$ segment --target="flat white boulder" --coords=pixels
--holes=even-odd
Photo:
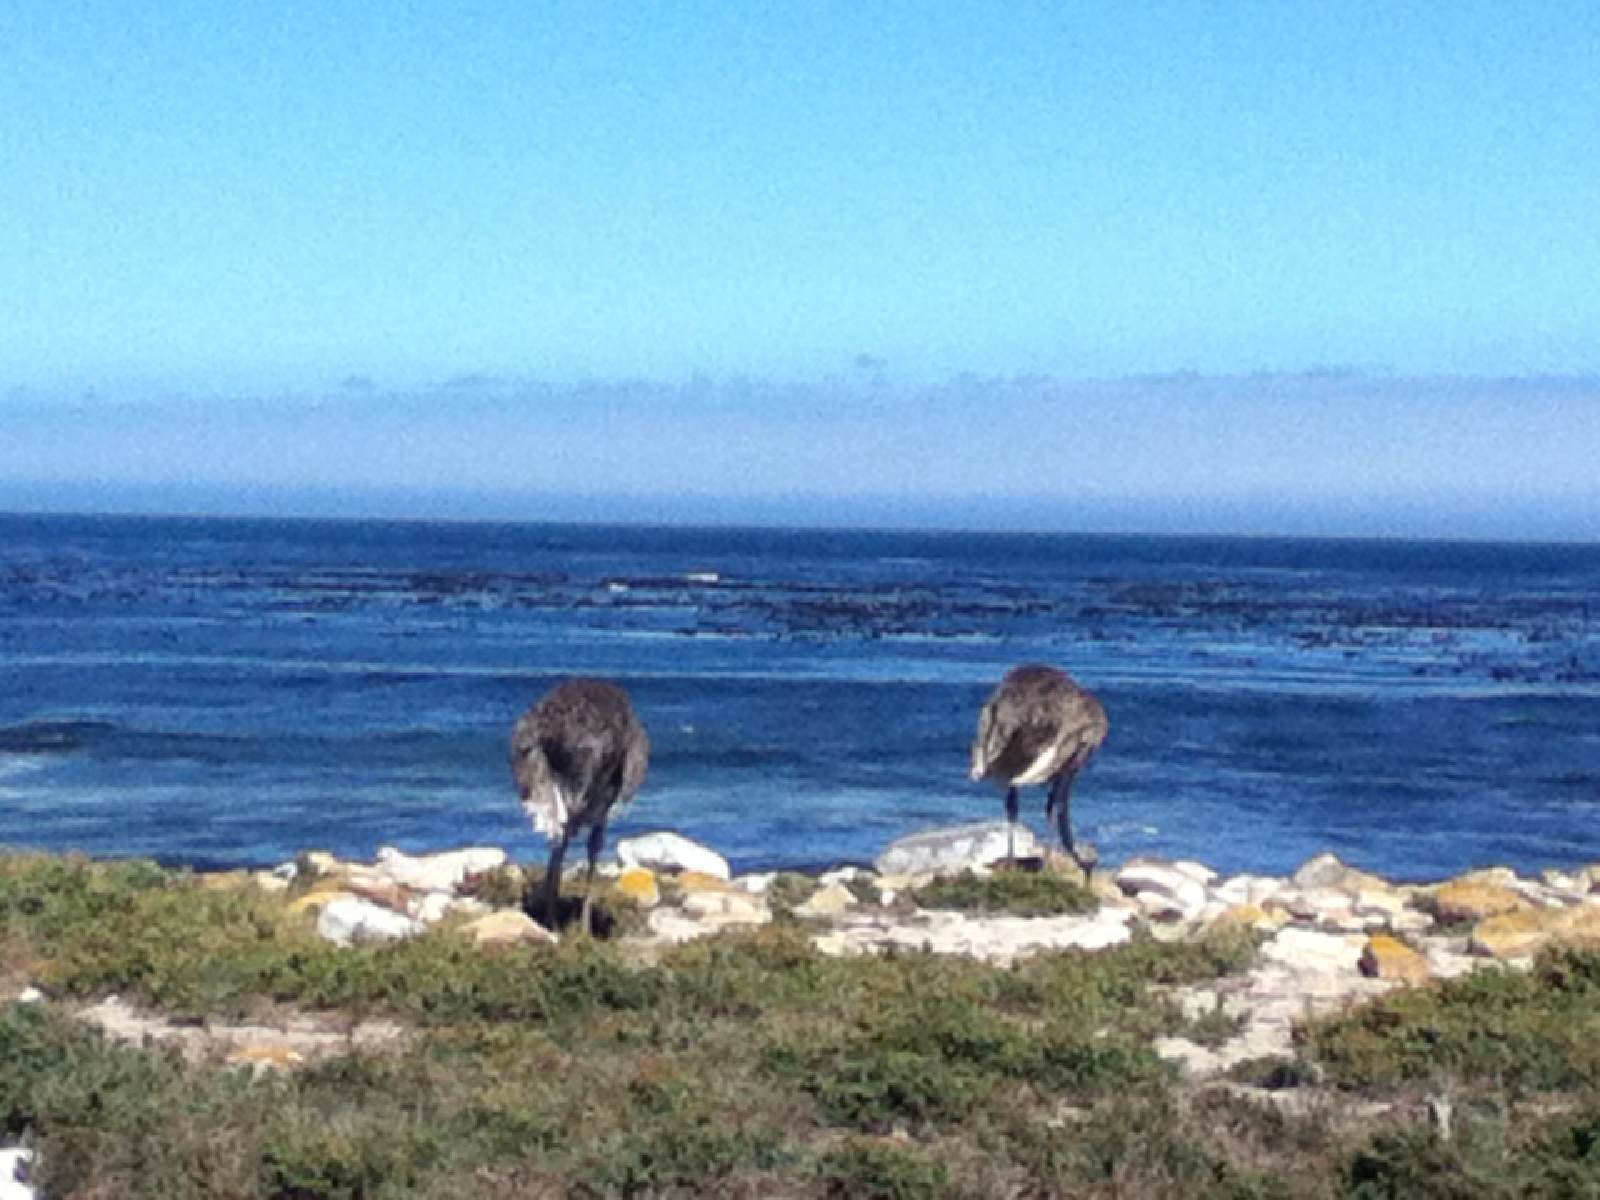
[[[1132,911],[1125,909],[1101,909],[1092,914],[1045,917],[994,916],[972,917],[960,913],[930,910],[901,921],[868,914],[854,920],[847,912],[835,926],[813,937],[813,944],[825,954],[842,955],[907,950],[968,957],[998,965],[1007,965],[1042,952],[1068,949],[1099,950],[1131,940]]]
[[[1009,824],[1004,821],[991,821],[929,830],[906,836],[891,843],[874,862],[878,875],[951,875],[1003,861],[1007,856]],[[1042,856],[1042,848],[1031,830],[1019,823],[1015,828],[1015,855],[1021,859]]]
[[[660,831],[620,840],[615,848],[619,861],[626,867],[640,866],[657,870],[666,869],[693,870],[725,881],[731,878],[730,867],[723,857],[711,849],[673,832]]]
[[[1360,937],[1287,926],[1263,945],[1259,954],[1265,962],[1279,964],[1299,972],[1324,972],[1356,974],[1364,942]]]
[[[10,1147],[0,1151],[0,1200],[34,1200],[38,1192],[28,1183],[33,1161],[33,1150],[23,1147]]]
[[[453,891],[470,875],[496,869],[507,862],[506,850],[498,847],[473,847],[419,856],[411,856],[394,847],[384,846],[377,851],[375,869],[402,886],[424,891]]]
[[[1116,885],[1125,893],[1133,897],[1147,913],[1157,918],[1188,920],[1197,917],[1205,909],[1208,899],[1206,886],[1180,865],[1136,860],[1123,867],[1115,876]]]
[[[318,917],[317,929],[320,936],[336,944],[345,946],[360,942],[388,942],[412,936],[422,931],[423,925],[416,920],[358,897],[341,895],[323,907]]]

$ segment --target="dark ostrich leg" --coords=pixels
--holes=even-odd
[[[593,884],[597,862],[604,845],[606,826],[605,819],[603,815],[591,828],[587,844],[587,854],[588,858],[585,879],[584,896],[581,913],[581,925],[586,934],[593,935],[592,920]]]
[[[1019,818],[1019,811],[1018,790],[1015,786],[1008,788],[1005,797],[1005,809],[1008,822],[1008,842],[1007,867],[1015,867],[1015,855],[1014,851],[1015,831]]]
[[[1094,858],[1087,859],[1077,851],[1072,834],[1070,818],[1070,795],[1077,768],[1069,765],[1052,782],[1046,809],[1047,819],[1052,820],[1056,827],[1062,848],[1087,875],[1091,873],[1095,864]]]
[[[546,925],[550,932],[554,933],[558,931],[559,921],[559,899],[562,864],[570,835],[564,829],[554,843],[549,857],[541,896]]]

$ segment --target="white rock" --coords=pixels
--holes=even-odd
[[[1250,903],[1259,905],[1282,890],[1286,886],[1283,879],[1246,873],[1233,876],[1212,889],[1215,895],[1231,904]]]
[[[1012,916],[968,917],[955,912],[927,911],[905,919],[891,920],[879,914],[843,914],[839,923],[813,937],[813,944],[824,954],[845,955],[896,950],[911,950],[970,957],[1003,966],[1043,951],[1067,949],[1098,950],[1130,940],[1131,910],[1101,910],[1093,914],[1033,918]]]
[[[1285,966],[1297,971],[1324,972],[1356,972],[1364,943],[1362,937],[1291,927],[1280,931],[1262,946],[1260,953],[1262,959]]]
[[[1377,916],[1393,918],[1400,916],[1407,908],[1406,898],[1398,892],[1387,892],[1364,890],[1355,894],[1354,909],[1356,915],[1364,917]]]
[[[681,835],[667,831],[659,831],[621,840],[616,848],[618,858],[624,866],[642,866],[657,870],[668,869],[692,870],[728,881],[732,875],[726,860],[714,851]]]
[[[706,936],[713,932],[713,928],[675,909],[663,907],[651,910],[647,919],[648,926],[654,939],[670,944],[679,944]]]
[[[450,911],[456,898],[451,891],[429,891],[422,896],[411,905],[411,916],[425,924],[433,924],[439,921]]]
[[[317,929],[320,936],[339,945],[348,945],[358,942],[387,942],[412,936],[422,931],[424,925],[411,918],[357,897],[340,896],[323,907],[318,917]]]
[[[709,890],[692,892],[684,897],[681,906],[683,913],[703,918],[719,919],[724,922],[763,923],[771,918],[764,903],[756,898],[737,891],[718,891]]]
[[[825,887],[836,884],[843,885],[859,879],[872,877],[872,872],[856,866],[845,866],[822,873],[817,880],[819,887]]]
[[[0,1200],[36,1200],[38,1193],[28,1182],[34,1161],[34,1151],[25,1147],[10,1147],[0,1151]]]
[[[16,1003],[28,1005],[44,1003],[47,998],[45,993],[35,986],[30,985],[22,990],[16,998]]]
[[[393,881],[407,887],[425,891],[453,891],[468,875],[495,869],[505,864],[507,857],[505,849],[497,847],[473,847],[421,856],[410,856],[392,846],[379,848],[376,857],[376,869]]]
[[[1187,1039],[1179,1037],[1161,1036],[1152,1041],[1152,1050],[1161,1059],[1176,1063],[1187,1076],[1206,1077],[1220,1073],[1227,1064],[1219,1053]]]
[[[1170,864],[1171,868],[1187,876],[1204,886],[1208,886],[1218,878],[1218,873],[1204,864],[1193,860],[1179,860]]]
[[[857,905],[856,899],[853,893],[841,883],[835,882],[820,888],[810,897],[794,909],[794,915],[804,918],[818,918],[835,916]]]
[[[1010,826],[1006,821],[991,821],[924,831],[895,840],[876,860],[875,869],[880,876],[929,874],[948,875],[985,867],[1006,859]],[[1040,857],[1043,849],[1031,831],[1019,823],[1015,828],[1015,855],[1020,858]]]
[[[763,896],[770,890],[773,882],[777,877],[778,872],[764,872],[743,875],[734,880],[735,885],[752,895]]]
[[[1115,882],[1123,892],[1132,896],[1147,913],[1159,918],[1187,920],[1197,917],[1205,908],[1208,898],[1205,886],[1173,865],[1153,861],[1135,860],[1121,869],[1115,876]]]

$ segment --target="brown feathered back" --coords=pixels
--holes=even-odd
[[[623,689],[602,680],[580,678],[562,682],[543,697],[516,723],[511,740],[511,764],[525,813],[537,831],[555,838],[602,820],[611,812],[630,802],[646,778],[650,741]]]
[[[990,778],[1002,786],[1041,783],[1068,767],[1081,768],[1105,739],[1109,725],[1103,706],[1093,694],[1076,684],[1067,673],[1046,665],[1024,665],[1010,670],[983,706],[971,752],[971,777],[975,780]]]

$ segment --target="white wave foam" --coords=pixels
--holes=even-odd
[[[50,760],[43,755],[17,754],[10,755],[0,754],[0,780],[16,778],[35,773],[46,768]]]

